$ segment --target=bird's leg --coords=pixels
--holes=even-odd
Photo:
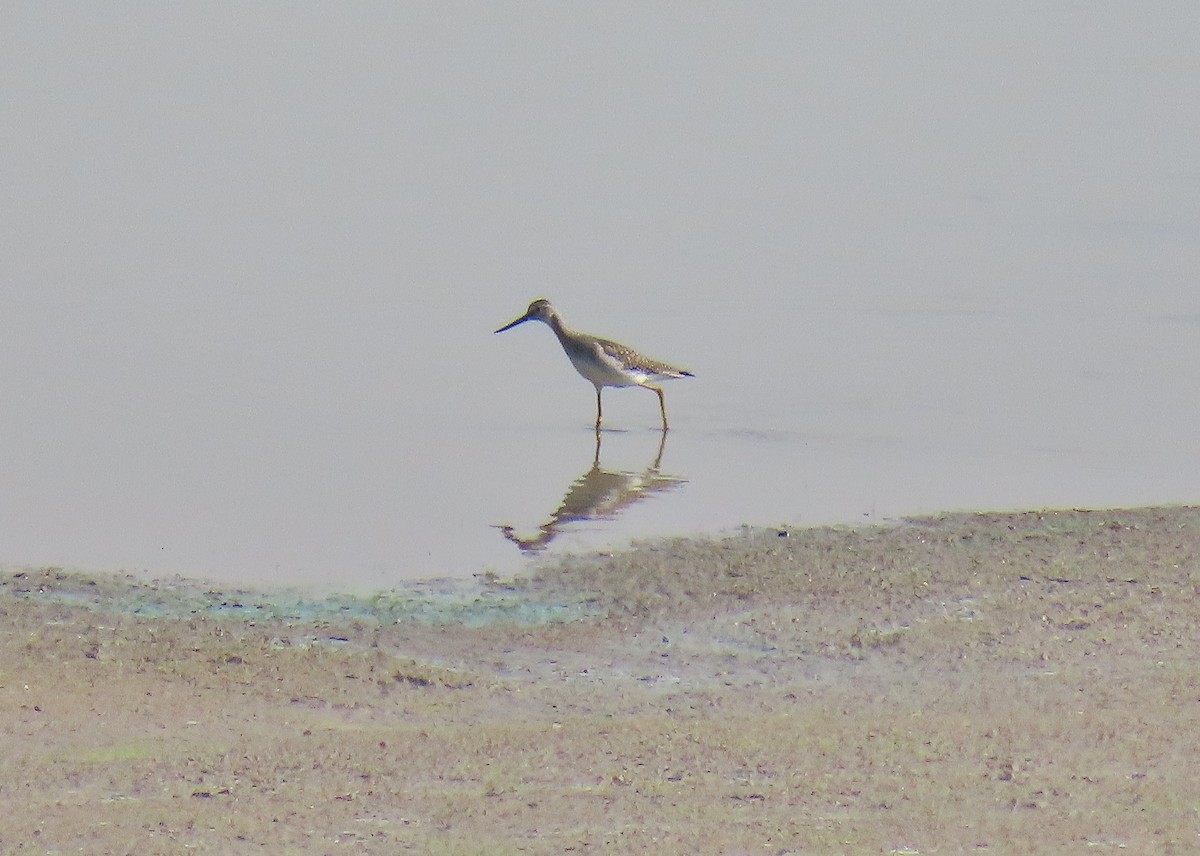
[[[658,452],[654,461],[650,468],[651,472],[658,473],[665,448],[666,437],[667,431],[664,430],[661,434]]]
[[[602,412],[601,397],[602,387],[598,385],[596,386],[597,400],[597,417],[595,427],[598,433],[600,430],[602,419]]]
[[[647,388],[652,389],[658,396],[660,403],[660,408],[662,419],[662,429],[665,433],[669,428],[665,408],[665,400],[663,391],[661,387],[647,386]]]

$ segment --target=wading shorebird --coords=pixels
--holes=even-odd
[[[548,300],[538,298],[530,304],[525,314],[495,331],[498,334],[530,320],[542,321],[552,329],[577,372],[593,384],[596,390],[597,406],[596,431],[600,429],[602,418],[601,393],[604,386],[619,387],[640,386],[654,391],[659,398],[663,432],[668,429],[663,390],[654,384],[664,380],[695,376],[691,372],[648,358],[621,344],[567,328]]]

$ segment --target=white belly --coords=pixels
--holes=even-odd
[[[626,369],[617,361],[602,352],[598,354],[566,352],[572,364],[581,376],[598,386],[624,387],[641,384],[648,379],[647,374]]]

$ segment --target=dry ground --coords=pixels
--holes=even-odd
[[[0,853],[687,853],[1188,853],[1200,851],[1200,602],[1200,508],[1138,510],[954,515],[887,528],[766,531],[726,539],[653,543],[619,555],[575,559],[518,582],[491,580],[473,597],[404,592],[303,604],[280,595],[226,592],[48,570],[4,573],[0,592]]]

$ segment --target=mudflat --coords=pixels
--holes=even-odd
[[[1200,508],[945,515],[882,527],[756,530],[725,538],[650,542],[618,554],[574,557],[519,579],[416,585],[367,597],[219,590],[196,584],[44,569],[4,571],[0,582],[0,851],[35,853],[761,853],[1182,853],[1200,850]]]

